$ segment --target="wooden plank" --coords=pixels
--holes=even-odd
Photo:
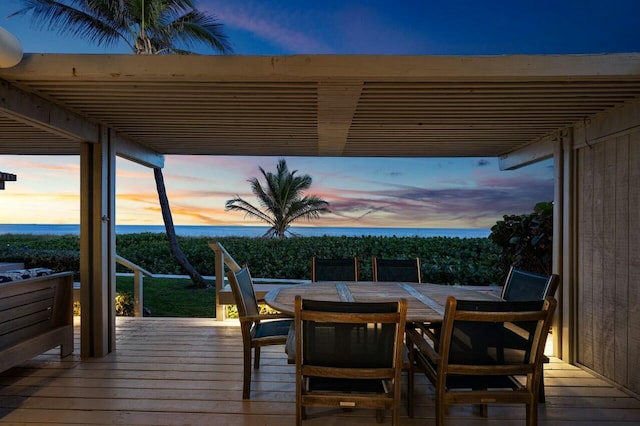
[[[335,287],[340,301],[345,302],[355,302],[355,300],[348,286],[344,283],[337,283]]]
[[[613,378],[615,374],[615,362],[616,358],[615,345],[615,317],[617,309],[616,302],[616,275],[615,271],[616,261],[615,257],[616,237],[616,171],[617,149],[616,140],[612,139],[602,145],[603,149],[603,178],[602,225],[602,254],[601,299],[600,305],[602,309],[601,326],[594,331],[601,335],[600,343],[602,347],[602,370],[598,370],[607,377]]]
[[[117,317],[118,350],[102,358],[82,359],[76,354],[61,361],[52,350],[0,375],[0,424],[36,424],[63,425],[73,424],[168,425],[245,425],[249,426],[293,424],[295,411],[295,367],[286,363],[286,356],[281,347],[263,348],[261,367],[253,372],[251,401],[242,401],[242,347],[240,330],[236,322],[226,321],[222,324],[214,319],[164,318],[133,318]],[[632,424],[640,422],[640,402],[584,370],[554,358],[545,367],[547,403],[539,407],[539,425],[571,426],[575,425]],[[523,406],[489,405],[488,418],[483,418],[470,406],[452,406],[447,415],[447,424],[511,426],[524,423],[525,411]],[[356,426],[374,424],[376,415],[370,410],[326,410],[312,409],[305,426],[324,425]],[[405,400],[401,405],[401,426],[433,424],[434,402],[433,388],[422,374],[416,380],[415,418],[407,418]],[[387,415],[384,424],[390,424]]]
[[[4,334],[3,329],[5,323],[14,321],[18,318],[32,314],[37,312],[46,311],[53,306],[53,297],[50,297],[43,300],[35,300],[27,304],[23,303],[11,305],[7,305],[8,309],[0,310],[0,335]]]
[[[634,389],[635,393],[640,393],[640,285],[640,255],[640,214],[640,192],[637,187],[640,180],[640,131],[630,135],[629,144],[629,181],[630,185],[628,203],[629,214],[628,247],[629,254],[628,273],[629,284],[628,289],[628,355],[628,370],[629,376],[628,383],[630,389]]]
[[[629,178],[629,136],[617,137],[617,149],[615,175],[616,182],[615,195],[615,216],[613,220],[615,224],[615,244],[613,261],[615,266],[615,298],[613,318],[613,327],[614,333],[613,351],[615,359],[614,373],[611,378],[623,386],[628,386],[628,357],[636,356],[628,351],[628,323],[629,269],[629,197],[630,193]]]
[[[586,366],[592,368],[594,363],[593,346],[593,323],[594,319],[593,294],[593,253],[592,249],[593,239],[593,188],[594,184],[593,163],[593,149],[585,148],[579,151],[580,194],[581,194],[578,213],[580,233],[578,246],[580,251],[580,258],[578,262],[578,275],[577,279],[578,299],[577,313],[578,317],[577,324],[577,361]]]
[[[0,325],[0,335],[2,338],[2,344],[0,344],[0,348],[4,348],[17,342],[51,328],[50,314],[51,310],[45,309],[5,322]],[[50,349],[44,347],[41,352]]]
[[[605,272],[604,269],[604,224],[605,196],[606,196],[604,183],[605,179],[605,144],[598,144],[593,149],[593,226],[593,244],[592,248],[593,254],[593,267],[592,271],[593,277],[593,361],[593,369],[598,372],[602,372],[604,367],[605,358],[604,351],[603,329],[605,325],[604,311],[603,309]]]

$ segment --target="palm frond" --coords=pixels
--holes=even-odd
[[[103,45],[107,46],[116,44],[118,40],[123,40],[131,46],[126,37],[121,31],[122,25],[116,26],[112,16],[109,20],[105,19],[106,13],[114,0],[95,1],[70,0],[65,3],[55,0],[22,0],[24,7],[10,15],[10,17],[31,13],[33,25],[57,32],[59,34],[88,39],[100,46]],[[96,3],[104,3],[103,8],[95,7]],[[96,10],[101,12],[96,14]]]
[[[212,48],[221,53],[226,54],[232,53],[233,49],[223,30],[223,24],[218,21],[215,17],[196,10],[184,14],[167,25],[170,30],[171,39],[175,42],[179,42],[189,48],[198,44],[204,44]]]
[[[328,207],[329,203],[315,196],[311,196],[298,200],[295,204],[291,206],[290,212],[288,218],[290,222],[294,221],[301,218],[311,219],[314,218],[319,218],[320,214],[325,213],[330,213]]]
[[[22,0],[23,7],[9,16],[14,16],[31,14],[33,24],[60,34],[86,39],[100,46],[111,46],[122,40],[136,53],[166,53],[193,54],[192,48],[198,45],[206,45],[223,54],[232,53],[233,50],[223,30],[223,26],[215,16],[195,9],[193,1],[188,0]]]
[[[264,184],[254,177],[248,180],[252,190],[263,210],[262,211],[239,198],[227,201],[226,206],[227,210],[232,210],[242,211],[254,217],[258,217],[262,220],[272,225],[264,236],[276,236],[283,239],[286,233],[294,235],[289,229],[292,222],[301,218],[318,218],[321,214],[331,212],[328,208],[329,203],[316,196],[303,196],[303,192],[311,186],[312,178],[308,175],[296,176],[297,170],[289,171],[285,160],[281,159],[278,163],[275,173],[265,171],[261,166],[259,170],[264,179]]]
[[[261,220],[273,225],[273,219],[267,215],[251,204],[239,197],[232,199],[227,201],[225,205],[225,210],[234,211],[241,211],[245,213],[245,216],[249,216],[254,217]]]

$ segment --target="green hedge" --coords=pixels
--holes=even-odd
[[[432,283],[488,285],[499,282],[503,272],[499,264],[500,249],[487,238],[409,237],[342,237],[325,236],[292,238],[284,240],[243,237],[179,237],[180,246],[193,266],[203,275],[215,275],[214,253],[208,246],[208,241],[220,241],[238,263],[250,265],[253,277],[297,279],[310,279],[310,260],[313,255],[320,257],[359,257],[362,280],[372,280],[371,257],[394,258],[421,258],[423,281]],[[75,236],[65,236],[2,234],[0,238],[0,261],[23,261],[27,267],[50,267],[56,270],[79,270],[79,238]],[[173,260],[166,237],[163,233],[117,234],[116,249],[118,254],[153,273],[164,274],[185,274]],[[130,272],[119,265],[117,271]]]

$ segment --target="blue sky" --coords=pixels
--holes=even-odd
[[[314,2],[285,0],[240,1],[200,0],[195,3],[201,9],[216,15],[223,24],[236,54],[245,55],[334,54],[473,55],[640,52],[640,0],[475,1],[435,0],[412,1],[352,0]],[[530,212],[537,201],[550,201],[553,196],[553,164],[550,160],[515,171],[500,172],[495,158],[384,159],[287,158],[289,167],[311,175],[315,181],[310,191],[329,200],[333,213],[311,224],[323,226],[472,227],[488,228],[505,214]],[[175,222],[180,225],[197,224],[225,225],[250,224],[241,214],[224,212],[224,202],[237,194],[252,201],[246,179],[259,174],[258,166],[273,171],[278,158],[214,157],[181,157],[167,156],[164,174]],[[6,190],[0,192],[0,223],[79,223],[79,159],[75,157],[0,156],[0,171],[18,174],[18,181],[7,183]],[[151,170],[118,159],[117,190],[117,224],[162,224]],[[126,45],[99,47],[32,26],[28,17],[6,17],[20,7],[20,0],[0,0],[0,26],[18,36],[26,52],[59,53],[129,53]]]

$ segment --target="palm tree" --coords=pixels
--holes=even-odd
[[[192,0],[21,0],[24,7],[9,16],[32,14],[32,23],[56,31],[60,34],[81,37],[100,46],[112,46],[120,42],[126,43],[134,54],[192,54],[191,47],[197,44],[205,45],[220,53],[231,53],[232,49],[223,31],[222,26],[214,16],[197,10]],[[171,211],[165,188],[162,170],[155,167],[154,175],[164,223],[172,254],[178,263],[188,274],[196,285],[207,286],[208,284],[189,262],[179,246],[173,223]]]
[[[113,46],[120,42],[125,42],[134,54],[193,54],[188,48],[197,44],[203,44],[221,53],[231,53],[232,49],[222,30],[222,24],[213,16],[195,9],[194,0],[21,0],[24,7],[9,16],[32,14],[32,23],[62,34],[84,38],[100,46]]]
[[[330,212],[328,208],[329,203],[316,196],[302,196],[303,192],[310,188],[313,179],[308,175],[296,176],[297,170],[290,172],[284,159],[278,161],[276,173],[266,172],[261,166],[259,169],[265,179],[264,188],[256,177],[249,179],[253,193],[257,198],[263,210],[238,197],[227,201],[225,206],[226,210],[241,211],[247,216],[254,217],[266,222],[271,226],[263,236],[284,239],[287,233],[294,235],[289,229],[291,223],[298,219],[303,218],[309,219],[318,218],[320,214]]]

